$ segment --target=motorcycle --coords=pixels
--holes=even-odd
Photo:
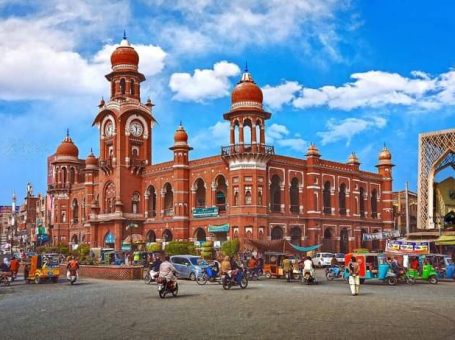
[[[253,269],[247,269],[246,273],[248,280],[250,280],[254,279],[259,280],[259,277],[263,275],[263,271],[262,268],[257,267]]]
[[[145,285],[146,284],[151,284],[151,282],[155,282],[159,274],[159,272],[156,272],[152,270],[149,271],[148,270],[144,278]]]
[[[178,294],[178,285],[177,281],[173,282],[175,281],[166,280],[166,278],[162,277],[158,277],[157,279],[159,296],[163,299],[165,298],[167,294],[172,294],[175,298]]]
[[[316,278],[315,280],[314,274],[313,276],[309,271],[305,271],[302,276],[302,283],[304,283],[308,285],[317,283],[316,282]]]
[[[67,274],[67,278],[71,285],[72,285],[76,282],[77,278],[77,270],[73,269],[69,269],[68,271],[69,273]]]
[[[224,289],[227,290],[231,288],[233,286],[240,286],[241,290],[247,288],[248,284],[248,280],[247,276],[243,270],[244,269],[238,269],[236,270],[232,270],[230,275],[227,274],[223,275],[222,280],[222,284]]]
[[[197,276],[196,281],[198,285],[205,285],[208,281],[212,282],[216,282],[217,280],[220,284],[222,283],[219,274],[219,272],[215,270],[212,266],[207,266],[209,267],[202,268],[202,272]]]
[[[326,276],[327,280],[331,281],[337,278],[343,278],[344,270],[345,272],[344,267],[332,266],[334,267],[327,267],[326,270]]]
[[[5,286],[9,286],[12,281],[12,276],[11,272],[0,272],[0,284],[3,284]]]

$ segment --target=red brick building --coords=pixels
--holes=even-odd
[[[359,169],[360,162],[353,153],[346,164],[323,160],[316,146],[312,145],[308,148],[305,159],[276,155],[273,146],[267,145],[265,139],[266,123],[272,114],[263,110],[263,93],[246,70],[232,92],[230,111],[224,114],[224,119],[230,122],[230,139],[217,155],[201,159],[191,160],[187,134],[181,125],[177,129],[170,149],[173,155],[172,161],[151,165],[152,133],[155,121],[150,100],[143,104],[140,97],[140,83],[146,79],[138,70],[139,56],[125,38],[111,56],[112,70],[106,77],[111,87],[111,99],[107,102],[101,101],[94,123],[99,129],[100,147],[98,159],[92,152],[85,160],[79,158],[78,149],[68,135],[49,159],[48,193],[52,198],[53,242],[88,243],[92,246],[113,246],[117,249],[134,234],[134,238],[143,238],[146,242],[178,240],[223,240],[231,238],[278,239],[285,238],[302,245],[323,243],[323,249],[346,251],[362,246],[372,246],[361,242],[362,234],[390,230],[393,224],[391,153],[385,148],[379,153],[378,173],[365,172]]]

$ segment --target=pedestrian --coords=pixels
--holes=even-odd
[[[290,282],[291,280],[291,275],[292,265],[290,259],[286,257],[287,258],[284,258],[282,263],[283,267],[283,272],[287,280],[287,282]]]
[[[14,279],[18,276],[17,275],[20,265],[19,261],[14,256],[11,258],[10,265],[10,271],[11,269],[13,279]]]
[[[353,255],[350,262],[348,266],[349,274],[349,283],[352,295],[355,296],[359,294],[360,281],[359,274],[359,265],[356,260],[356,259]]]

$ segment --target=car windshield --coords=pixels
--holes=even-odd
[[[201,261],[202,263],[202,261],[206,262],[203,259],[195,257],[191,258],[190,259],[191,264],[196,265],[202,265]]]
[[[345,255],[342,253],[338,253],[337,252],[336,257],[339,258],[343,257],[343,259]]]
[[[333,254],[323,254],[322,257],[327,258],[333,257]]]

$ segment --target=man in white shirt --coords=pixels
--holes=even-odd
[[[307,256],[304,262],[303,263],[303,274],[304,276],[306,272],[309,272],[312,277],[315,278],[315,273],[313,263],[310,256]]]

